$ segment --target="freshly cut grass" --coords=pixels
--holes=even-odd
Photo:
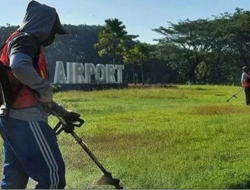
[[[250,188],[250,170],[248,166],[250,162],[250,107],[244,105],[243,93],[238,94],[237,98],[233,98],[229,102],[225,101],[238,91],[241,87],[225,86],[194,86],[183,85],[176,88],[162,88],[158,87],[150,88],[132,88],[120,90],[115,90],[84,92],[74,91],[55,94],[55,100],[67,108],[79,112],[86,122],[84,127],[74,130],[86,143],[107,170],[112,172],[113,176],[121,179],[124,188],[133,189],[189,189],[204,189]],[[92,182],[101,177],[102,173],[71,136],[63,133],[58,136],[58,140],[67,168],[67,189],[93,189],[101,187],[91,186]],[[57,123],[57,118],[50,118],[50,123],[53,127]],[[33,188],[34,182],[30,182],[28,187]]]

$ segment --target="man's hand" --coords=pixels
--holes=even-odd
[[[62,118],[64,120],[63,125],[63,130],[67,133],[69,133],[73,131],[75,126],[74,123],[81,121],[80,116],[80,114],[74,112],[69,110],[64,109],[61,105],[57,104],[54,100],[53,102],[52,100],[50,109],[51,109],[50,113],[53,115],[59,117],[57,118]]]
[[[65,112],[62,116],[65,120],[67,123],[73,123],[77,121],[78,121],[78,120],[80,116],[80,114],[70,111],[66,111],[68,112]]]
[[[74,126],[73,123],[78,121],[78,120],[80,116],[80,114],[70,111],[66,111],[68,112],[65,112],[62,116],[65,121],[68,124],[64,125],[64,127],[63,128],[66,133],[69,133],[73,131],[74,130]]]

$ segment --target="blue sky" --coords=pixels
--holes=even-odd
[[[167,27],[169,21],[175,23],[181,20],[189,19],[194,20],[200,18],[210,18],[214,15],[218,15],[225,12],[233,13],[236,7],[246,10],[250,10],[250,0],[70,0],[36,0],[39,2],[55,7],[60,15],[61,22],[65,24],[71,24],[76,25],[80,24],[97,25],[103,25],[106,18],[117,18],[122,21],[125,25],[129,34],[136,34],[140,35],[139,40],[143,42],[153,43],[153,39],[163,37],[151,30],[153,28],[157,28],[161,26]],[[20,24],[23,18],[27,4],[31,0],[0,0],[1,14],[0,21],[0,25],[3,26],[7,23],[14,25]]]

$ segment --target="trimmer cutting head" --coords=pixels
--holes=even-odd
[[[115,186],[116,189],[123,189],[123,188],[120,184],[120,180],[115,178],[113,178],[111,174],[105,174],[107,175],[103,175],[100,179],[93,183],[93,185],[98,185],[96,186],[105,185],[110,185]]]
[[[74,138],[77,142],[85,151],[104,174],[99,180],[93,183],[93,185],[110,185],[115,186],[116,189],[123,189],[123,188],[120,184],[120,180],[118,179],[113,178],[111,173],[106,170],[94,155],[82,140],[74,131],[74,128],[70,133]],[[53,114],[58,117],[59,121],[55,127],[54,126],[54,131],[55,131],[57,135],[62,131],[64,130],[63,128],[63,124],[67,124],[64,119],[64,118],[59,115],[61,114],[59,114],[54,111]],[[80,127],[83,125],[84,121],[83,119],[79,118],[79,124],[72,123],[72,125],[77,126],[75,127]]]

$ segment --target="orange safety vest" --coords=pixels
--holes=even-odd
[[[249,87],[250,85],[249,81],[248,83],[247,80],[243,79],[242,87]],[[248,79],[250,76],[250,74],[246,72],[245,73],[247,76]]]
[[[32,89],[27,86],[23,84],[16,78],[11,70],[10,70],[8,74],[11,88],[14,96],[14,101],[11,106],[11,108],[18,109],[26,108],[36,106],[38,102],[34,92]],[[48,66],[47,61],[43,52],[42,47],[40,47],[39,57],[38,58],[38,62],[34,64],[36,65],[36,68],[35,68],[40,77],[44,78],[45,79],[49,79]],[[8,66],[10,65],[9,60],[7,49],[8,49],[8,44],[13,38],[18,36],[22,32],[16,31],[8,38],[5,44],[2,49],[1,60],[4,64],[4,65]]]

